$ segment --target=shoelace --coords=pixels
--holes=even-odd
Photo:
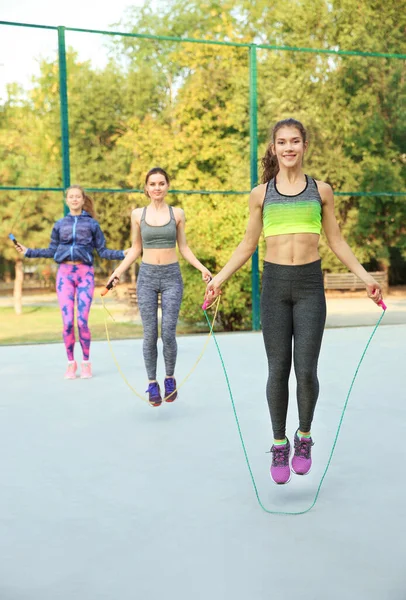
[[[288,464],[289,452],[289,448],[288,444],[286,444],[280,447],[276,446],[272,446],[271,452],[273,456],[273,466],[284,466]]]
[[[165,390],[167,394],[165,395],[168,395],[174,392],[176,388],[175,384],[175,380],[172,378],[168,379],[165,379]]]
[[[158,396],[159,394],[158,384],[156,383],[150,383],[146,391],[146,393],[149,393],[153,395],[154,396]]]
[[[310,454],[311,448],[313,444],[311,440],[309,439],[299,439],[301,440],[296,440],[295,450],[295,454],[296,456],[300,456],[306,459],[310,459]]]

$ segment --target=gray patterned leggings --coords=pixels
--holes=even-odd
[[[272,424],[274,439],[283,439],[285,435],[289,390],[288,384],[292,361],[292,340],[293,342],[293,359],[297,385],[297,398],[300,430],[304,432],[310,431],[314,412],[319,392],[319,384],[317,374],[317,366],[326,317],[326,305],[320,260],[308,264],[288,266],[265,262],[262,280],[261,311],[262,330],[268,361],[269,374],[266,392]]]
[[[137,297],[144,331],[143,350],[144,360],[149,380],[156,380],[158,327],[158,294],[161,293],[162,316],[161,333],[166,374],[169,377],[174,375],[177,353],[176,329],[183,292],[183,282],[178,262],[165,265],[154,265],[142,262],[140,268],[137,280]]]

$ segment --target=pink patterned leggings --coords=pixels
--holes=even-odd
[[[89,359],[91,336],[88,324],[88,319],[94,291],[94,271],[93,267],[84,264],[74,265],[62,263],[59,267],[57,275],[56,288],[59,303],[62,314],[63,326],[63,337],[69,361],[74,359],[75,332],[74,327],[74,317],[75,295],[77,299],[77,323],[79,335],[79,340],[81,345],[84,361]]]

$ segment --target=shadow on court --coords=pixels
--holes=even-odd
[[[242,451],[226,385],[213,340],[194,374],[181,390],[177,402],[153,409],[134,396],[119,376],[105,342],[92,344],[93,380],[63,381],[65,362],[63,345],[0,347],[2,385],[1,414],[2,482],[0,498],[0,600],[161,600],[267,600],[278,597],[308,600],[402,600],[406,599],[405,536],[401,532],[406,516],[404,466],[406,458],[404,368],[406,325],[378,327],[355,384],[332,461],[315,508],[304,516],[269,516],[258,505]],[[227,367],[246,446],[262,502],[269,510],[292,511],[303,510],[312,503],[332,446],[348,388],[372,327],[326,330],[319,366],[321,393],[314,423],[314,466],[308,477],[293,476],[288,486],[274,486],[269,476],[271,433],[264,389],[267,369],[261,333],[222,334],[217,337]],[[141,393],[146,387],[140,339],[114,342],[114,350],[125,375]],[[204,344],[204,336],[179,337],[178,380],[187,374]],[[297,424],[293,379],[287,432],[292,441]]]

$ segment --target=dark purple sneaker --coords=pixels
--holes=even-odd
[[[306,475],[310,471],[312,464],[311,452],[311,448],[314,444],[311,437],[307,438],[299,437],[297,431],[296,432],[294,438],[294,456],[292,460],[292,470],[295,474],[302,475]]]
[[[152,406],[157,407],[161,405],[162,401],[162,397],[161,397],[159,384],[156,382],[150,382],[148,388],[146,391],[149,395],[149,404]]]
[[[290,473],[289,460],[291,448],[290,444],[288,439],[287,443],[282,445],[273,445],[270,451],[272,454],[272,462],[270,472],[271,477],[276,484],[285,484],[289,482],[290,478]]]
[[[167,402],[172,402],[177,398],[176,379],[173,377],[167,377],[164,381],[165,392],[164,399]]]

